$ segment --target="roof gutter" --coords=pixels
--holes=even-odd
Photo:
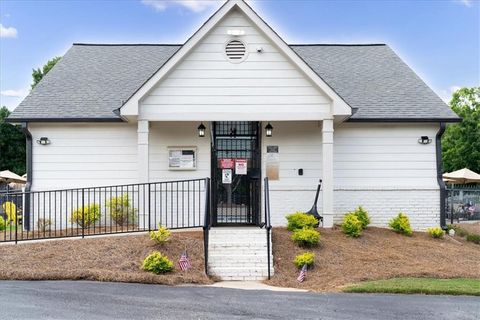
[[[359,122],[366,123],[371,122],[371,123],[382,122],[395,123],[393,122],[404,123],[410,122],[411,123],[425,122],[446,123],[451,123],[462,122],[462,118],[349,118],[349,119],[345,121],[352,122]]]
[[[25,187],[25,204],[23,210],[23,221],[25,230],[30,230],[30,193],[32,184],[33,174],[33,170],[32,166],[33,162],[32,137],[31,133],[28,128],[28,122],[24,122],[21,124],[21,128],[26,138],[26,167],[27,179]]]
[[[5,121],[9,123],[18,123],[39,122],[94,122],[123,122],[125,121],[121,118],[6,118]]]
[[[442,154],[441,139],[445,131],[446,127],[446,122],[440,122],[440,126],[439,130],[436,135],[436,152],[437,174],[437,181],[440,188],[440,225],[443,230],[447,230],[446,221],[446,209],[445,205],[446,193],[446,188],[445,183],[443,180],[443,171]]]

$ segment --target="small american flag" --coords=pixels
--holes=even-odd
[[[307,266],[308,265],[304,264],[301,270],[299,277],[297,279],[298,282],[303,282],[305,280],[307,272]]]
[[[183,271],[187,270],[191,267],[190,260],[189,262],[187,251],[185,250],[182,254],[179,261],[179,265],[181,270]]]

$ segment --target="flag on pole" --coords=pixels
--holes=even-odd
[[[298,282],[303,282],[305,280],[307,272],[307,264],[304,264],[301,270],[299,277],[297,279]]]
[[[179,265],[181,270],[183,271],[187,270],[191,267],[190,260],[189,262],[187,251],[185,250],[182,254],[179,261]]]

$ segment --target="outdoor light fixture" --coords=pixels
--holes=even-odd
[[[206,128],[203,124],[202,122],[198,127],[198,135],[199,137],[203,137],[205,136],[205,132]]]
[[[273,126],[270,123],[270,122],[265,126],[266,136],[267,137],[272,137],[273,130]]]
[[[243,30],[235,29],[231,29],[233,30],[227,30],[227,34],[229,35],[236,36],[241,36],[245,35],[245,31]]]
[[[48,137],[41,137],[40,139],[36,140],[37,143],[41,145],[46,145],[50,144],[50,139],[49,141]]]
[[[427,136],[422,136],[418,139],[418,143],[426,145],[427,144],[431,143],[432,141],[432,139]]]

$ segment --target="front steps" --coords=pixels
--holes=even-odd
[[[262,280],[267,279],[268,274],[266,230],[258,227],[215,227],[210,229],[209,236],[209,251],[208,264],[209,274],[216,276],[222,280]],[[271,253],[271,275],[273,275],[273,256]]]

